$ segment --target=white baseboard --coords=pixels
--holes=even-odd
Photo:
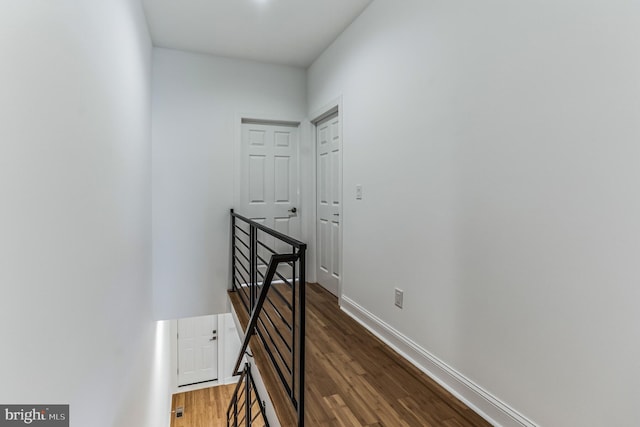
[[[438,383],[493,425],[499,427],[538,427],[536,424],[502,401],[427,351],[376,316],[349,298],[342,295],[341,302],[341,309],[351,317],[392,348],[411,363]]]

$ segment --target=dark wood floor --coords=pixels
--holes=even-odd
[[[309,284],[307,288],[306,375],[307,383],[305,395],[306,406],[305,421],[306,426],[381,426],[394,427],[405,426],[462,427],[491,426],[487,422],[432,380],[396,353],[339,309],[337,299],[317,284]],[[285,395],[269,392],[283,427],[294,426],[294,415]],[[275,381],[275,377],[264,367],[266,361],[256,342],[252,347],[256,363],[263,374],[265,382]],[[248,322],[248,317],[240,305],[237,294],[229,293],[243,328]]]

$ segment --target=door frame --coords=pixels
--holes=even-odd
[[[178,319],[174,319],[170,320],[170,349],[171,353],[170,362],[170,372],[171,370],[170,385],[172,394],[198,390],[224,384],[227,379],[223,378],[225,365],[224,354],[224,346],[220,345],[226,338],[226,330],[222,331],[221,326],[224,326],[224,320],[222,316],[216,314],[218,325],[217,327],[218,335],[217,364],[218,378],[214,380],[193,384],[181,386],[178,385],[178,362],[179,356],[178,333]],[[200,316],[191,316],[195,318]]]
[[[313,210],[311,214],[312,218],[309,232],[312,237],[310,243],[312,252],[310,257],[313,261],[313,265],[308,265],[313,272],[312,278],[317,282],[319,261],[317,222],[317,187],[318,183],[317,158],[317,124],[324,119],[337,112],[339,123],[339,131],[341,140],[340,161],[340,167],[339,172],[340,176],[341,196],[341,225],[339,235],[339,262],[341,267],[340,276],[338,280],[338,302],[341,307],[342,303],[344,269],[343,256],[343,238],[345,217],[343,172],[344,168],[344,135],[343,128],[344,114],[342,96],[339,96],[310,114],[311,132],[311,153],[313,176],[313,182],[310,199],[312,199]]]

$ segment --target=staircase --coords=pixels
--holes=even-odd
[[[246,358],[254,359],[265,379],[265,384],[279,419],[289,420],[283,425],[304,427],[305,321],[305,266],[306,244],[231,211],[231,248],[232,270],[231,298],[238,301],[243,313],[238,313],[238,317],[245,316],[247,326],[244,332],[244,339],[234,369],[234,375],[241,375],[227,412],[227,427],[269,426],[265,410],[253,380],[253,364],[245,362]]]

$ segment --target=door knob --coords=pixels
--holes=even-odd
[[[341,214],[337,213],[334,213],[333,216],[338,216]]]
[[[292,208],[287,211],[291,213],[295,213],[297,212],[297,208],[295,207]]]

